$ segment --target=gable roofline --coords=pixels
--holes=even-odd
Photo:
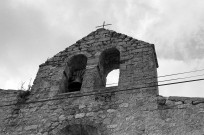
[[[151,45],[152,45],[154,53],[155,61],[157,69],[159,66],[158,62],[157,57],[155,46],[154,44],[149,43],[142,40],[139,40],[125,34],[120,33],[113,30],[111,30],[103,28],[99,28],[97,29],[94,31],[93,31],[86,36],[81,39],[75,42],[78,43],[82,40],[83,40],[87,37],[94,35],[98,32],[104,31],[109,32],[113,34],[117,34],[117,35],[125,38],[129,38],[130,39],[139,41],[147,43]]]
[[[126,42],[128,42],[132,41],[141,42],[145,44],[150,44],[148,45],[152,46],[155,60],[156,66],[158,69],[159,65],[158,67],[158,62],[156,53],[155,49],[154,44],[151,44],[147,42],[140,40],[134,38],[125,34],[119,33],[113,30],[111,30],[103,28],[98,28],[100,29],[95,29],[97,30],[93,31],[86,36],[85,36],[82,38],[78,40],[73,44],[69,46],[55,55],[51,58],[50,59],[52,59],[52,58],[60,56],[61,54],[62,53],[67,50],[71,50],[71,48],[77,47],[81,46],[85,44],[89,44],[90,42],[88,41],[92,40],[89,38],[92,37],[95,35],[100,34],[98,35],[102,34],[100,35],[104,34],[111,35],[109,36],[118,38],[119,37],[123,39],[124,41],[124,39],[128,39],[130,40]],[[40,65],[41,66],[45,65],[44,64],[44,63]],[[49,61],[49,58],[48,60],[46,61]],[[110,34],[107,34],[108,33]],[[84,44],[81,44],[82,43]]]

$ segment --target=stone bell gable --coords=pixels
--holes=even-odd
[[[204,98],[170,97],[166,98],[158,95],[157,69],[158,65],[154,45],[133,38],[107,29],[98,29],[83,38],[40,65],[37,75],[34,81],[31,91],[0,90],[0,135],[204,135]],[[106,87],[106,77],[114,69],[119,69],[119,79],[118,86]]]
[[[120,72],[119,77],[119,81],[117,89],[128,89],[141,87],[145,87],[157,85],[157,73],[156,69],[158,66],[154,45],[141,41],[120,33],[114,31],[101,28],[96,30],[67,48],[48,60],[44,63],[40,65],[39,70],[37,74],[31,94],[32,94],[34,99],[49,98],[61,93],[68,93],[73,92],[77,93],[82,93],[94,91],[97,91],[97,89],[106,89],[106,78],[109,72],[115,69],[119,69]],[[152,92],[150,89],[149,93],[157,95],[159,90],[155,89]]]
[[[152,111],[157,111],[158,107],[163,108],[157,102],[158,93],[157,70],[158,65],[154,45],[133,38],[123,34],[118,33],[114,31],[105,29],[98,29],[88,35],[54,56],[39,66],[39,69],[30,92],[28,93],[21,92],[12,94],[12,101],[5,102],[3,97],[1,98],[3,105],[0,111],[2,115],[0,125],[0,134],[5,135],[80,135],[139,135],[152,133],[156,132],[152,118],[156,115]],[[119,77],[118,86],[106,87],[107,82],[106,77],[114,69],[119,69]]]

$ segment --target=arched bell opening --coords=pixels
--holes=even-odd
[[[120,67],[120,52],[115,48],[111,48],[109,49],[108,49],[102,52],[101,56],[100,57],[99,67],[100,73],[102,77],[101,77],[103,84],[104,87],[106,87],[107,82],[108,84],[107,79],[107,75],[112,71],[118,69],[118,75],[119,77],[120,69],[119,71]]]
[[[86,68],[87,62],[87,57],[85,55],[81,54],[78,55],[74,56],[73,56],[69,62],[68,62],[66,67],[63,73],[64,73],[63,76],[63,81],[62,92],[71,92],[80,91],[82,85],[84,73]]]
[[[106,87],[118,86],[119,76],[119,71],[120,73],[119,69],[115,69],[111,71],[110,71],[107,76],[106,79]]]
[[[100,131],[95,127],[90,125],[75,124],[73,125],[69,125],[60,130],[57,134],[58,135],[101,135]]]

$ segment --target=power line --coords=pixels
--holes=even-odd
[[[157,82],[163,82],[177,80],[184,79],[196,77],[204,76],[204,74],[199,74],[201,75],[190,76],[177,78],[170,79],[159,81]],[[145,78],[140,80],[140,81],[143,80],[150,79],[159,78],[157,77],[154,77],[150,78]],[[106,84],[106,86],[110,86],[115,84],[119,84],[117,83],[108,83],[110,84]]]
[[[116,90],[101,92],[86,92],[85,94],[81,95],[77,95],[78,93],[75,94],[73,93],[74,96],[68,97],[65,98],[70,98],[81,97],[95,95],[99,95],[111,93],[121,92],[125,91],[129,91],[139,89],[149,88],[163,86],[178,84],[191,82],[200,81],[204,80],[204,78],[199,78],[201,79],[190,80],[177,82],[169,83],[162,84],[149,86],[147,87],[141,87],[128,89]],[[34,101],[30,101],[23,104],[27,104],[40,102],[44,102],[48,101],[57,100],[66,99],[64,98],[52,98],[50,99],[45,99]],[[16,105],[16,102],[15,104],[11,104],[5,105],[0,106],[1,107]],[[67,94],[62,94],[65,95]]]
[[[177,80],[184,79],[191,78],[195,77],[204,76],[204,74],[199,74],[201,75],[190,76],[178,78],[168,79],[169,80],[157,81],[159,82],[163,82]]]
[[[182,74],[190,73],[204,71],[204,69],[200,69],[198,70],[194,70],[183,72],[176,73],[164,75],[156,77],[148,78],[141,79],[141,80],[152,79],[157,78],[161,78],[165,77],[174,76]],[[163,82],[173,80],[178,80],[178,78],[174,78],[172,79],[160,81],[157,82]],[[108,83],[110,84],[106,84],[106,86],[114,85],[115,84],[119,84],[117,83]],[[185,77],[188,78],[197,77],[195,76],[191,76],[189,77]],[[186,78],[182,78],[180,79],[184,79]],[[202,75],[197,75],[200,76]]]
[[[170,74],[159,76],[157,78],[165,77],[170,76],[178,75],[182,74],[191,73],[195,72],[204,71],[204,69],[200,69],[198,70],[194,70],[183,72]]]

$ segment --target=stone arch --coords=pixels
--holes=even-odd
[[[106,78],[108,74],[112,71],[116,69],[120,69],[120,51],[116,48],[111,48],[104,50],[101,54],[99,60],[99,66],[98,64],[100,74],[101,74],[102,81],[105,87],[106,83]]]
[[[100,131],[95,127],[91,125],[73,124],[75,125],[68,125],[60,130],[56,135],[101,135]]]
[[[65,60],[66,65],[68,65],[73,57],[79,55],[83,55],[88,58],[92,56],[93,55],[87,52],[77,52],[73,54],[70,54]]]
[[[86,68],[87,62],[87,57],[83,54],[79,54],[71,57],[68,61],[64,71],[63,74],[62,82],[61,87],[61,92],[69,92],[80,91],[83,80],[83,76]]]

